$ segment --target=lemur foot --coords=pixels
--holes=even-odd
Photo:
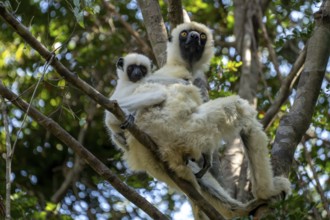
[[[200,171],[195,174],[196,178],[200,178],[198,179],[202,178],[211,166],[210,162],[207,158],[205,154],[202,154],[203,158],[203,167]]]
[[[134,122],[135,119],[133,115],[131,114],[129,114],[126,119],[125,122],[120,125],[120,128],[122,129],[126,129],[130,127],[131,127]]]

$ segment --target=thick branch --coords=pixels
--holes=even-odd
[[[257,86],[259,79],[260,70],[261,70],[259,61],[258,46],[258,32],[259,26],[256,20],[259,6],[255,5],[260,3],[256,0],[250,1],[246,1],[243,5],[241,1],[236,0],[234,3],[234,11],[235,21],[234,32],[236,39],[237,49],[242,58],[243,63],[239,85],[239,89],[238,94],[244,99],[248,100],[250,104],[256,105],[256,100]]]
[[[171,27],[171,31],[172,30],[179,24],[183,23],[184,20],[183,15],[182,1],[180,0],[168,0],[168,19],[170,23]]]
[[[168,37],[166,29],[158,1],[156,0],[138,0],[138,3],[141,10],[143,16],[144,22],[153,51],[156,58],[157,62],[159,68],[165,64],[166,60],[166,46]]]
[[[126,118],[124,113],[115,101],[111,101],[70,71],[61,63],[55,59],[51,64],[57,72],[73,85],[82,91],[87,95],[116,116],[119,121],[124,122]],[[223,219],[216,209],[207,202],[190,183],[176,176],[168,167],[165,162],[164,165],[167,174],[193,202],[201,208],[206,215],[212,219]],[[7,12],[3,4],[0,4],[0,14],[6,21],[9,25],[13,27],[18,34],[29,44],[44,58],[48,60],[54,55],[46,49],[37,39],[32,36],[28,29],[16,20],[14,16]],[[127,130],[142,144],[147,147],[160,162],[162,161],[158,151],[158,147],[146,133],[141,132],[135,124],[133,124]]]
[[[265,114],[264,118],[261,121],[261,122],[266,130],[268,128],[283,104],[287,99],[293,86],[298,78],[303,68],[306,56],[306,49],[305,47],[303,51],[302,51],[292,67],[289,74],[288,75],[282,83],[275,100]]]
[[[10,220],[11,218],[11,201],[10,197],[11,193],[11,180],[12,160],[12,149],[10,140],[9,125],[8,119],[7,108],[6,104],[2,98],[1,96],[1,106],[4,127],[5,131],[6,155],[6,176],[5,181],[6,189],[5,208],[6,206],[5,213],[5,218],[6,220]]]
[[[166,219],[168,218],[158,210],[144,198],[128,186],[123,183],[117,176],[110,171],[110,169],[91,153],[58,124],[56,122],[40,113],[39,111],[32,106],[31,105],[28,114],[31,117],[48,130],[55,136],[74,151],[78,155],[85,160],[85,161],[92,168],[101,176],[106,180],[117,190],[128,199],[152,217],[158,219]],[[26,112],[29,106],[29,104],[22,100],[15,94],[6,88],[0,80],[0,94],[15,105],[22,110]]]
[[[325,11],[317,12],[323,14],[316,20],[317,25],[307,45],[307,52],[305,66],[298,83],[296,99],[289,113],[281,119],[279,128],[278,128],[272,150],[272,161],[275,173],[275,175],[283,175],[287,176],[289,173],[295,150],[297,146],[310,124],[314,109],[324,76],[330,53],[330,25],[329,18],[330,7],[328,6]],[[329,5],[330,0],[326,1]]]

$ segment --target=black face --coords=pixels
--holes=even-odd
[[[132,64],[128,66],[126,72],[128,77],[130,81],[135,82],[139,81],[140,80],[145,77],[148,71],[147,67],[143,65],[140,65]],[[117,62],[116,67],[121,70],[124,71],[124,58],[122,57],[120,57]],[[152,66],[151,67],[152,69]]]
[[[202,57],[204,49],[207,39],[207,35],[204,33],[199,33],[198,31],[192,30],[185,30],[181,32],[179,37],[179,41],[181,56],[191,65],[195,62],[196,62]]]
[[[139,65],[133,64],[128,66],[126,71],[128,76],[129,80],[133,82],[136,82],[140,80],[145,77],[148,71],[146,67],[143,65]]]

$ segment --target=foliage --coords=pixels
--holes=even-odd
[[[22,125],[24,114],[14,106],[7,102],[10,120],[11,144],[17,139],[17,146],[14,153],[12,169],[12,219],[121,219],[148,218],[145,214],[125,199],[93,171],[85,165],[59,203],[52,202],[51,198],[60,187],[75,162],[75,154],[30,118]],[[94,154],[111,168],[125,182],[136,189],[169,216],[175,218],[187,202],[183,196],[172,192],[161,184],[144,174],[132,174],[121,160],[122,153],[112,146],[103,124],[104,110],[69,84],[50,67],[45,70],[43,59],[1,19],[0,34],[0,80],[9,88],[26,100],[30,99],[37,82],[43,73],[45,77],[39,86],[32,104],[46,115],[54,119],[74,137],[81,137],[80,141]],[[54,1],[39,0],[31,1],[21,1],[5,1],[8,6],[22,23],[28,26],[33,35],[47,47],[55,52],[58,59],[72,71],[104,94],[110,94],[115,84],[115,63],[118,57],[131,51],[141,52],[142,50],[117,17],[108,11],[101,1],[92,0]],[[324,207],[318,202],[321,192],[329,200],[330,143],[329,124],[330,109],[329,82],[325,81],[317,103],[311,127],[315,134],[303,140],[306,150],[300,145],[295,155],[296,165],[290,177],[293,183],[293,194],[286,203],[278,203],[269,219],[310,219],[315,218],[315,211],[324,219]],[[234,23],[233,4],[229,1],[196,1],[184,0],[183,5],[190,14],[193,20],[206,24],[213,29],[215,37],[216,55],[212,61],[210,70],[207,74],[211,90],[210,94],[211,98],[237,93],[241,67],[241,59],[232,45]],[[318,1],[286,1],[272,0],[263,18],[269,35],[273,41],[283,78],[287,75],[299,52],[305,44],[313,28],[312,14]],[[276,97],[280,84],[266,49],[266,42],[261,36],[259,50],[263,67],[263,81],[258,86],[258,107],[260,118],[271,104],[269,97]],[[134,1],[125,0],[121,1],[111,1],[121,15],[146,43],[148,41],[140,11]],[[279,115],[267,131],[272,140],[281,116],[286,113],[292,104],[294,93],[281,109]],[[315,187],[315,177],[311,173],[311,165],[305,156],[306,151],[311,155],[313,164],[324,191],[318,192]],[[4,117],[0,113],[0,153],[5,154],[5,133],[2,122]],[[0,182],[5,183],[5,161],[3,156],[0,163]],[[162,11],[166,22],[167,5],[161,1]],[[0,185],[0,196],[5,197],[4,183]],[[22,134],[17,135],[18,129],[23,126]]]

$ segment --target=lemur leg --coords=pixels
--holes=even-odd
[[[274,177],[270,160],[269,153],[267,146],[268,144],[268,140],[266,135],[263,131],[260,123],[255,120],[251,125],[251,126],[242,130],[241,135],[247,154],[249,161],[249,165],[251,174],[252,186],[252,192],[256,198],[264,199],[268,199],[273,196],[280,195],[278,194],[284,193],[287,195],[291,193],[290,185],[290,181],[286,178],[277,176],[278,177]]]
[[[229,97],[215,99],[203,104],[198,108],[194,117],[197,120],[202,120],[210,124],[216,123],[219,130],[220,135],[219,139],[222,138],[226,139],[231,138],[233,134],[237,134],[242,130],[241,134],[245,147],[249,161],[252,179],[252,191],[255,197],[259,199],[266,199],[284,192],[287,194],[291,193],[290,186],[290,182],[287,178],[281,177],[276,177],[274,178],[270,161],[268,149],[268,139],[261,125],[256,118],[256,111],[249,105],[247,101],[242,99],[237,96],[231,96]]]

